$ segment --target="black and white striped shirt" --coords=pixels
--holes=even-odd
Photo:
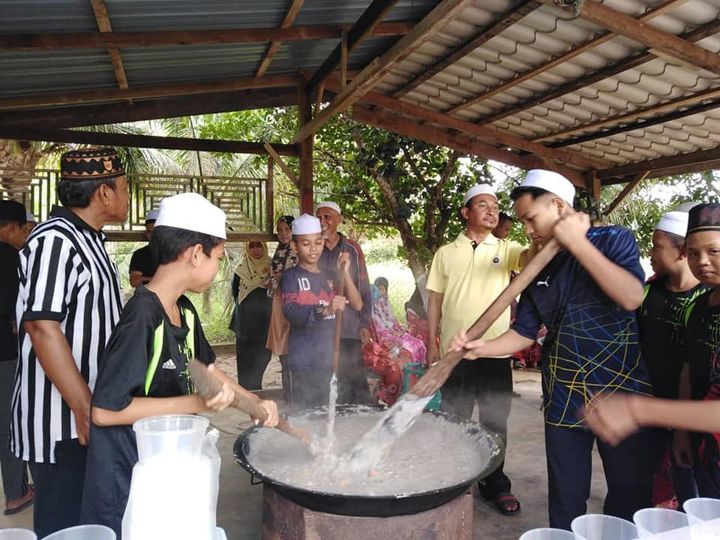
[[[47,378],[36,356],[29,336],[24,330],[23,321],[40,320],[58,321],[71,349],[78,369],[93,391],[98,371],[98,363],[111,333],[119,318],[122,306],[117,267],[109,258],[104,246],[104,234],[95,230],[67,208],[55,207],[48,220],[35,228],[20,253],[19,277],[20,283],[16,309],[19,337],[19,360],[15,381],[12,404],[11,447],[16,456],[26,461],[55,463],[54,449],[56,441],[77,438],[74,416],[57,389]]]

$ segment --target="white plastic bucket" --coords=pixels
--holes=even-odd
[[[571,528],[577,540],[634,540],[638,538],[637,528],[633,523],[617,517],[598,514],[587,514],[578,517],[573,520],[571,524]]]
[[[116,535],[114,531],[106,526],[90,524],[91,525],[82,525],[64,529],[51,534],[45,537],[44,540],[116,540]]]
[[[661,508],[645,508],[634,513],[633,520],[637,528],[638,534],[640,538],[651,537],[657,534],[684,528],[688,527],[688,518],[684,513],[669,509]],[[678,540],[690,540],[690,536],[688,531],[677,531]]]
[[[17,528],[8,528],[4,529],[0,529],[0,540],[37,540],[36,534],[32,531],[27,529]]]
[[[193,415],[161,415],[142,419],[134,423],[133,428],[136,434],[139,461],[161,454],[200,454],[209,422],[205,417]]]
[[[521,536],[519,540],[575,540],[575,536],[572,532],[560,529],[550,528],[538,528],[526,532]]]

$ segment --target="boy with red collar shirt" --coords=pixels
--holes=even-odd
[[[322,270],[318,263],[325,245],[320,222],[316,217],[304,214],[292,222],[292,245],[298,257],[298,265],[284,272],[281,281],[281,294],[284,315],[290,324],[290,328],[287,359],[290,403],[297,408],[310,408],[327,404],[330,384],[336,313],[345,310],[346,304],[358,311],[362,308],[363,303],[350,271],[350,260],[347,252],[341,255],[338,262],[345,284],[346,297],[334,294],[333,278]],[[341,356],[340,362],[348,360]]]
[[[167,414],[192,414],[223,409],[232,403],[236,391],[258,401],[268,414],[266,425],[277,425],[276,403],[263,400],[243,389],[213,365],[215,356],[204,335],[198,314],[184,292],[202,292],[208,288],[217,273],[220,259],[224,256],[225,233],[225,213],[196,193],[185,193],[163,199],[150,243],[159,265],[150,283],[139,287],[126,306],[105,350],[92,400],[92,420],[81,516],[81,522],[110,526],[121,539],[121,524],[128,498],[133,467],[138,459],[133,423],[145,417]],[[223,391],[207,401],[194,392],[186,365],[193,357],[209,365],[209,371],[223,382]]]
[[[629,230],[618,227],[591,228],[589,217],[572,209],[575,188],[565,177],[550,171],[532,169],[520,186],[512,192],[516,213],[535,244],[544,245],[553,237],[563,248],[539,274],[536,281],[523,292],[512,328],[497,339],[469,341],[463,331],[454,340],[451,350],[463,350],[464,358],[506,356],[531,345],[543,323],[549,329],[543,347],[542,377],[545,419],[545,436],[549,483],[549,508],[550,526],[569,530],[572,519],[585,513],[592,473],[592,450],[597,438],[583,426],[580,410],[600,391],[648,394],[651,390],[647,373],[641,359],[635,311],[642,302],[644,277],[635,240]],[[608,487],[604,508],[606,514],[630,519],[635,511],[650,504],[651,471],[648,465],[649,435],[643,431],[616,448],[599,441],[598,445]]]
[[[689,367],[691,401],[677,401],[626,395],[603,396],[586,410],[586,421],[597,434],[611,444],[617,444],[643,426],[664,427],[690,431],[692,444],[693,474],[700,497],[720,498],[720,204],[698,204],[690,210],[685,247],[690,268],[697,279],[704,285],[713,288],[697,298],[685,311],[686,339],[687,346],[685,357]]]

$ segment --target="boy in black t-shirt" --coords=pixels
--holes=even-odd
[[[329,394],[335,325],[335,314],[345,309],[346,303],[356,310],[362,309],[362,300],[350,273],[349,257],[346,252],[341,255],[338,262],[342,270],[346,296],[334,295],[332,278],[320,270],[318,262],[324,246],[320,223],[316,217],[304,214],[292,222],[293,237],[292,244],[300,263],[283,274],[281,282],[281,294],[284,315],[290,324],[287,363],[289,374],[289,395],[291,404],[297,408],[308,408],[327,404]]]
[[[672,211],[664,215],[656,226],[652,236],[651,263],[656,278],[646,284],[643,302],[637,313],[643,358],[648,369],[654,396],[669,399],[688,398],[690,394],[687,366],[683,367],[683,359],[685,352],[685,333],[684,314],[687,306],[706,289],[691,272],[685,252],[685,237],[688,219],[687,212]],[[695,495],[694,483],[688,469],[691,465],[687,432],[676,432],[676,450],[667,461],[668,450],[672,450],[673,431],[661,429],[655,431],[655,477],[653,493],[653,504],[662,504],[676,496],[681,504]]]
[[[165,414],[188,414],[221,410],[233,402],[234,392],[244,392],[260,403],[267,413],[266,426],[277,425],[277,409],[274,402],[261,400],[238,386],[222,372],[210,365],[208,370],[223,382],[223,391],[207,401],[194,393],[187,369],[188,360],[194,358],[211,365],[216,358],[205,337],[196,310],[184,293],[188,291],[201,292],[207,289],[218,271],[219,260],[224,256],[225,214],[198,194],[186,193],[163,200],[151,243],[159,264],[157,272],[147,287],[140,287],[126,306],[105,350],[92,400],[92,420],[81,516],[82,523],[95,523],[112,527],[120,539],[122,519],[128,499],[133,466],[138,458],[132,423],[146,417]]]

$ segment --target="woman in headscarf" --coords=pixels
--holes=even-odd
[[[278,245],[271,262],[270,279],[270,285],[267,290],[268,296],[272,297],[272,313],[266,346],[272,353],[279,356],[282,369],[282,383],[284,391],[289,388],[288,371],[285,365],[285,361],[288,351],[288,340],[290,325],[284,316],[280,295],[276,294],[283,272],[295,266],[299,260],[291,245],[292,235],[291,227],[294,217],[287,215],[279,218],[276,226],[278,241]]]
[[[261,389],[263,374],[271,357],[271,352],[265,348],[270,322],[272,302],[268,296],[267,289],[270,283],[270,260],[265,242],[253,241],[245,244],[245,251],[241,262],[236,269],[232,284],[233,296],[235,300],[235,309],[232,327],[236,335],[237,371],[239,384],[250,390]]]

